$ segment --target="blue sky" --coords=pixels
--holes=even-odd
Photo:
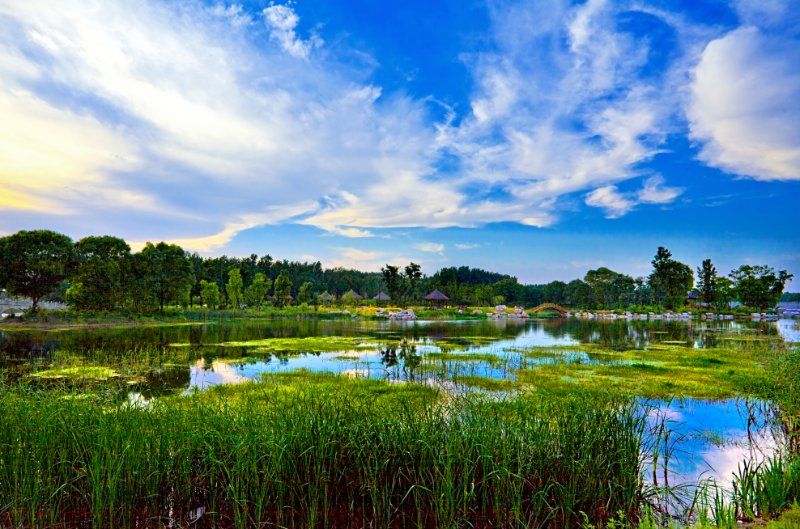
[[[581,277],[589,267],[606,266],[635,275],[646,275],[657,245],[665,245],[692,267],[709,256],[724,273],[742,263],[764,263],[800,274],[800,236],[795,218],[800,191],[800,5],[780,0],[696,1],[375,1],[213,2],[35,0],[0,4],[0,233],[52,228],[76,237],[99,233],[118,234],[136,246],[148,240],[169,240],[204,254],[263,254],[377,271],[385,263],[420,262],[429,274],[444,265],[465,264],[510,273],[529,283]]]

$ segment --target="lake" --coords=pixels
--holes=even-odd
[[[432,321],[394,322],[358,320],[277,319],[268,321],[239,320],[177,325],[37,331],[0,331],[0,369],[10,383],[69,383],[64,374],[40,379],[33,375],[66,366],[103,365],[119,371],[125,399],[140,404],[162,395],[200,391],[215,385],[256,381],[266,374],[300,369],[431,385],[453,392],[480,391],[499,396],[519,388],[494,387],[484,381],[515,381],[520,373],[534,373],[537,366],[559,364],[587,366],[628,363],[607,352],[659,348],[706,351],[740,340],[748,343],[763,339],[797,341],[799,335],[797,321],[782,320],[776,323],[599,321],[568,319],[521,321]],[[666,400],[641,398],[652,431],[666,424],[670,433],[666,439],[653,435],[653,443],[662,443],[660,461],[646,472],[653,484],[695,483],[708,477],[727,484],[743,460],[764,458],[782,441],[779,432],[772,427],[770,408],[763,402],[733,398],[711,400],[687,398]]]

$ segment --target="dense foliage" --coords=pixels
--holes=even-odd
[[[242,257],[204,257],[168,243],[147,243],[141,251],[133,254],[124,240],[109,236],[86,237],[73,244],[69,238],[51,231],[23,231],[0,239],[0,286],[15,294],[31,297],[35,303],[48,296],[67,302],[76,309],[93,311],[125,308],[137,312],[163,311],[165,305],[191,306],[201,304],[211,308],[281,306],[300,303],[327,303],[335,300],[360,302],[360,296],[369,299],[384,291],[395,304],[421,302],[426,293],[436,289],[446,293],[452,304],[485,306],[502,303],[534,306],[549,302],[576,308],[611,309],[634,307],[655,307],[678,308],[696,302],[722,309],[738,298],[745,305],[760,309],[772,308],[777,302],[792,275],[766,266],[743,265],[728,276],[719,276],[712,262],[706,259],[698,269],[698,291],[687,299],[694,281],[692,268],[674,259],[668,249],[659,246],[649,278],[634,277],[603,267],[588,271],[584,277],[569,282],[555,281],[545,284],[523,284],[512,276],[465,266],[443,268],[429,276],[424,275],[420,265],[412,262],[403,268],[388,264],[378,273],[337,268],[323,269],[320,262],[275,261],[270,255]]]

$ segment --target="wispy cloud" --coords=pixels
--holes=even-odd
[[[453,245],[458,249],[461,250],[465,250],[474,249],[480,247],[480,244],[476,243],[457,243]]]
[[[413,245],[413,248],[423,252],[430,253],[434,253],[444,255],[445,245],[441,243],[427,242],[423,242],[421,243],[417,243]]]
[[[611,185],[598,188],[585,195],[585,203],[590,206],[605,209],[607,218],[619,218],[632,210],[639,204],[667,204],[672,202],[684,191],[680,188],[665,186],[663,177],[657,175],[647,179],[639,191],[626,193],[620,192],[616,186]]]
[[[300,19],[290,5],[272,4],[262,11],[267,25],[270,29],[270,38],[278,43],[282,49],[291,55],[298,58],[307,59],[313,48],[322,46],[323,42],[321,38],[316,34],[312,34],[308,40],[303,40],[298,37],[296,33],[296,29]]]
[[[467,109],[449,109],[445,118],[433,118],[427,99],[385,89],[369,81],[375,61],[340,60],[344,44],[327,50],[318,21],[301,21],[292,3],[273,3],[259,11],[236,4],[209,6],[198,1],[63,0],[0,3],[0,113],[11,126],[0,127],[0,209],[36,215],[85,234],[101,226],[136,242],[155,237],[179,241],[192,250],[218,251],[240,232],[266,223],[299,222],[348,238],[372,237],[378,228],[476,226],[505,221],[547,227],[564,215],[563,203],[581,197],[590,206],[603,208],[609,217],[620,217],[641,204],[667,204],[683,192],[660,176],[650,177],[639,191],[624,191],[628,181],[653,174],[647,165],[662,150],[666,139],[690,122],[692,138],[702,145],[701,159],[714,167],[760,179],[797,179],[800,156],[800,80],[798,52],[786,30],[785,2],[773,1],[769,10],[750,0],[737,1],[743,28],[696,27],[681,17],[639,2],[490,2],[489,45],[462,58],[475,83]],[[644,15],[683,36],[666,52],[654,49],[650,36],[621,22]],[[439,170],[441,157],[456,159],[455,169]],[[2,229],[19,229],[18,221],[3,215]],[[496,189],[490,197],[475,194],[474,189]]]

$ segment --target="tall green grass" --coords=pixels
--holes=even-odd
[[[101,398],[19,389],[0,389],[0,526],[5,527],[284,527],[522,527],[561,528],[580,527],[586,519],[601,526],[620,513],[633,520],[638,514],[642,488],[640,468],[642,421],[628,403],[598,401],[579,394],[569,398],[519,397],[497,402],[473,396],[455,400],[424,387],[306,376],[285,381],[222,388],[184,398],[162,399],[145,408],[115,405]],[[198,511],[203,516],[192,525]]]

